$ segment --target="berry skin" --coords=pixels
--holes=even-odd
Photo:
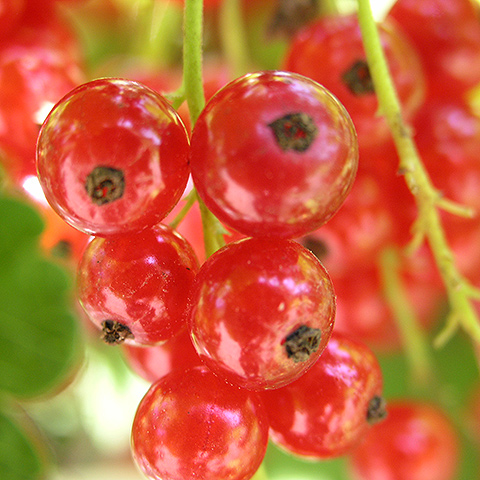
[[[198,263],[192,248],[182,237],[166,226],[159,224],[151,229],[146,229],[141,232],[104,238],[96,237],[89,244],[78,267],[77,288],[78,299],[92,321],[103,330],[103,339],[110,344],[116,344],[128,340],[143,345],[154,345],[169,339],[184,329],[184,315],[187,303],[188,290],[198,269]]]
[[[340,207],[352,186],[357,168],[357,148],[356,135],[350,117],[341,104],[326,89],[307,78],[286,72],[273,71],[248,74],[233,81],[214,95],[196,122],[191,141],[190,163],[194,182],[198,192],[210,210],[226,225],[248,236],[263,236],[289,238],[298,237],[323,225]]]
[[[231,382],[249,389],[258,390],[280,387],[292,382],[312,366],[326,346],[332,332],[335,312],[335,297],[332,284],[326,270],[312,253],[293,240],[249,238],[228,244],[209,258],[203,265],[196,277],[190,298],[191,308],[192,338],[202,361],[216,373]]]
[[[356,15],[345,15],[341,16],[323,17],[302,28],[293,39],[285,56],[284,69],[309,77],[323,85],[333,93],[345,107],[351,116],[357,132],[360,145],[365,146],[386,141],[389,137],[389,130],[384,118],[378,115],[378,102],[366,60],[361,33]],[[393,22],[388,23],[384,22],[378,26],[381,41],[406,119],[411,119],[424,100],[424,75],[418,56],[408,40]]]
[[[334,332],[320,358],[306,374],[291,384],[279,389],[261,393],[269,416],[271,438],[274,443],[291,454],[312,459],[325,459],[343,455],[359,442],[371,424],[383,419],[385,415],[385,406],[381,397],[382,389],[382,376],[380,367],[374,354],[364,344]]]
[[[437,407],[431,404],[408,401],[388,402],[388,416],[384,421],[372,427],[366,435],[363,442],[352,452],[351,461],[354,480],[455,480],[459,457],[459,445],[457,435],[453,425],[447,416]]]
[[[247,480],[253,476],[263,460],[268,440],[268,424],[266,414],[258,394],[235,387],[222,381],[203,366],[184,371],[177,370],[152,385],[140,404],[133,422],[132,437],[132,449],[135,461],[148,478],[158,480]]]
[[[39,179],[48,201],[64,220],[80,230],[91,234],[103,236],[139,230],[157,223],[165,217],[179,200],[185,188],[189,174],[188,161],[188,138],[185,128],[178,115],[163,97],[139,83],[125,80],[104,78],[81,85],[68,94],[52,109],[41,129],[37,146],[37,163]]]

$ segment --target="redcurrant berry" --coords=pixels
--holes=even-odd
[[[363,442],[352,452],[351,462],[355,480],[451,480],[455,479],[459,458],[459,444],[456,431],[451,421],[442,410],[432,404],[406,401],[388,402],[388,416],[384,421],[372,427],[366,434]]]
[[[188,161],[188,138],[185,128],[178,115],[163,97],[139,83],[125,80],[103,78],[81,85],[61,99],[47,117],[40,132],[37,149],[37,162],[39,178],[49,203],[68,223],[85,232],[97,235],[106,235],[141,229],[156,224],[168,214],[180,198],[185,188],[189,174]]]
[[[89,244],[78,267],[77,293],[79,301],[91,319],[103,332],[103,338],[107,343],[114,344],[127,340],[131,340],[138,344],[151,345],[159,343],[172,337],[184,328],[184,316],[189,288],[198,269],[198,263],[192,248],[185,239],[166,226],[159,224],[151,229],[146,229],[140,232],[104,238],[96,236]]]
[[[153,384],[140,404],[133,422],[132,437],[132,449],[134,458],[139,467],[151,480],[247,480],[253,476],[263,460],[268,440],[268,423],[265,411],[257,394],[228,384],[214,375],[205,367],[200,366],[186,371],[176,370]]]
[[[326,270],[313,254],[293,240],[249,238],[228,244],[208,259],[201,268],[194,282],[191,297],[192,334],[195,346],[203,361],[216,373],[241,386],[252,389],[278,388],[291,382],[303,374],[318,358],[328,342],[333,328],[335,309],[335,297],[333,287]]]
[[[478,19],[478,7],[470,0],[396,0],[388,16],[396,20],[412,41],[421,58],[428,81],[428,94],[443,99],[448,98],[460,99],[467,90],[478,85],[480,81],[480,23]]]
[[[352,186],[357,168],[357,148],[356,135],[350,118],[341,104],[324,88],[311,80],[296,74],[274,71],[248,74],[230,83],[214,95],[198,119],[192,135],[190,161],[193,180],[200,195],[212,212],[226,225],[248,236],[270,236],[293,238],[314,230],[327,221],[341,206]]]
[[[389,130],[384,118],[377,115],[378,103],[364,50],[361,32],[356,15],[323,17],[300,30],[291,43],[284,62],[284,69],[305,75],[322,84],[337,96],[352,117],[357,131],[360,145],[364,146],[386,141],[389,136]],[[406,117],[410,120],[424,100],[424,75],[418,56],[408,40],[394,24],[384,22],[379,25],[379,32],[382,44],[397,91]]]
[[[279,446],[292,454],[313,459],[320,459],[336,457],[344,454],[360,441],[370,425],[385,417],[385,406],[382,397],[382,375],[377,359],[366,345],[340,334],[334,332],[322,355],[309,371],[298,380],[282,388],[261,393],[269,416],[271,439]]]

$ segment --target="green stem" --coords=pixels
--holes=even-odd
[[[241,7],[242,3],[240,0],[224,0],[221,5],[220,10],[220,32],[224,57],[227,59],[230,66],[232,75],[236,78],[248,72],[250,63],[250,56],[248,50],[248,41],[244,26],[243,17],[243,12]]]
[[[400,104],[385,58],[369,0],[358,0],[358,16],[368,63],[378,99],[380,110],[387,120],[400,158],[400,172],[404,174],[407,185],[414,196],[418,207],[419,217],[416,225],[419,230],[416,235],[424,235],[429,244],[446,288],[451,311],[445,328],[436,340],[436,345],[442,345],[447,341],[459,326],[463,327],[476,342],[480,343],[480,323],[471,301],[470,288],[467,281],[463,278],[455,264],[453,255],[447,241],[440,218],[439,209],[440,194],[434,187],[420,158],[409,128],[402,117]]]
[[[185,217],[191,208],[197,200],[196,190],[192,190],[185,198],[185,204],[180,211],[176,216],[169,224],[170,228],[176,229],[181,222]]]
[[[420,328],[416,313],[412,307],[400,275],[399,266],[399,252],[392,248],[388,248],[382,252],[380,259],[380,268],[382,279],[384,293],[395,317],[398,328],[407,360],[410,365],[412,384],[415,388],[428,388],[432,386],[435,370],[433,366],[433,360],[428,341],[424,333]]]
[[[203,49],[203,0],[186,0],[184,11],[184,33],[183,56],[183,86],[189,110],[192,128],[205,105],[205,99],[203,87],[202,57]]]
[[[193,128],[197,120],[205,105],[205,99],[203,87],[202,57],[203,49],[203,0],[186,0],[184,12],[184,29],[183,80],[182,87],[189,109],[191,124]],[[197,194],[202,220],[206,256],[208,257],[225,244],[225,242],[222,234],[223,228],[221,224],[207,208],[203,202]]]

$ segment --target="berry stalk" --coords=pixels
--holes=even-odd
[[[414,230],[413,244],[417,245],[426,239],[430,247],[446,288],[450,309],[446,324],[435,340],[435,346],[443,346],[460,326],[478,343],[480,339],[480,323],[471,300],[478,294],[476,294],[469,283],[461,274],[456,266],[452,252],[448,244],[440,218],[440,209],[466,216],[472,216],[473,212],[441,197],[440,193],[433,185],[420,158],[409,127],[403,119],[399,100],[388,69],[369,0],[358,0],[358,16],[368,63],[378,99],[381,114],[385,116],[390,128],[400,159],[399,171],[405,176],[405,180],[416,201],[419,215]]]
[[[203,87],[203,73],[202,69],[203,57],[203,0],[186,0],[184,11],[183,80],[182,85],[189,109],[192,128],[205,105],[205,99]],[[224,240],[222,234],[223,229],[220,223],[207,208],[201,199],[197,196],[201,213],[203,228],[205,247],[205,252],[207,257],[224,245]]]

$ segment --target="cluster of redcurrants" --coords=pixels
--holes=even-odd
[[[142,470],[153,478],[213,478],[248,479],[257,470],[264,456],[270,427],[277,442],[293,452],[318,459],[340,455],[357,442],[369,423],[384,416],[381,373],[375,357],[366,346],[338,335],[331,340],[336,304],[332,282],[321,262],[306,248],[291,239],[315,230],[336,212],[350,191],[357,168],[357,141],[352,121],[343,107],[326,89],[304,76],[273,71],[248,74],[228,84],[211,99],[196,122],[190,141],[180,117],[161,95],[134,81],[100,78],[77,87],[57,103],[42,125],[37,146],[38,175],[48,201],[61,217],[76,228],[94,236],[84,252],[78,271],[78,299],[92,321],[102,329],[104,341],[111,344],[127,342],[152,348],[159,343],[162,351],[181,345],[179,364],[158,366],[169,374],[155,373],[156,380],[137,411],[132,437],[134,455]],[[200,266],[190,243],[161,222],[183,195],[190,172],[200,197],[225,224],[248,237],[226,244]],[[300,413],[311,418],[300,428],[292,422],[306,391],[310,394]],[[290,396],[289,407],[276,408]]]
[[[412,196],[397,173],[398,161],[385,121],[377,115],[378,106],[355,16],[323,17],[299,30],[292,40],[280,72],[258,72],[233,81],[209,101],[189,136],[179,116],[161,95],[133,81],[105,79],[84,84],[79,52],[50,9],[24,12],[22,29],[6,29],[0,52],[0,118],[9,118],[0,132],[2,160],[11,175],[22,179],[32,172],[32,139],[37,133],[32,117],[41,118],[44,106],[71,92],[56,104],[43,125],[38,143],[38,172],[45,194],[57,213],[76,229],[94,236],[82,256],[78,276],[78,295],[83,307],[108,343],[122,343],[131,366],[154,384],[139,407],[133,429],[133,451],[138,464],[150,478],[211,478],[246,479],[252,476],[262,461],[268,438],[299,457],[322,459],[345,454],[363,437],[364,441],[352,454],[355,475],[360,479],[387,478],[390,470],[409,478],[414,470],[424,479],[447,480],[453,477],[458,456],[456,439],[448,420],[434,406],[389,402],[388,418],[371,429],[367,425],[384,416],[380,369],[370,349],[391,350],[400,342],[390,309],[384,297],[378,263],[383,249],[407,244],[417,213]],[[480,123],[467,101],[467,92],[480,82],[480,26],[476,9],[470,0],[398,0],[378,29],[406,119],[412,124],[421,156],[436,186],[449,198],[477,209],[478,205]],[[429,255],[423,250],[410,257],[401,257],[399,271],[421,322],[427,326],[435,320],[444,294]],[[195,246],[202,229],[194,205],[179,227],[195,233],[187,241],[166,224],[176,215],[190,175],[201,199],[229,230],[227,245],[205,260]],[[443,215],[446,231],[463,273],[478,284],[480,220]],[[28,80],[28,74],[45,79],[41,97]],[[425,449],[409,450],[409,437],[421,438]],[[23,59],[34,47],[40,60],[36,65]],[[23,2],[9,2],[19,11]]]

